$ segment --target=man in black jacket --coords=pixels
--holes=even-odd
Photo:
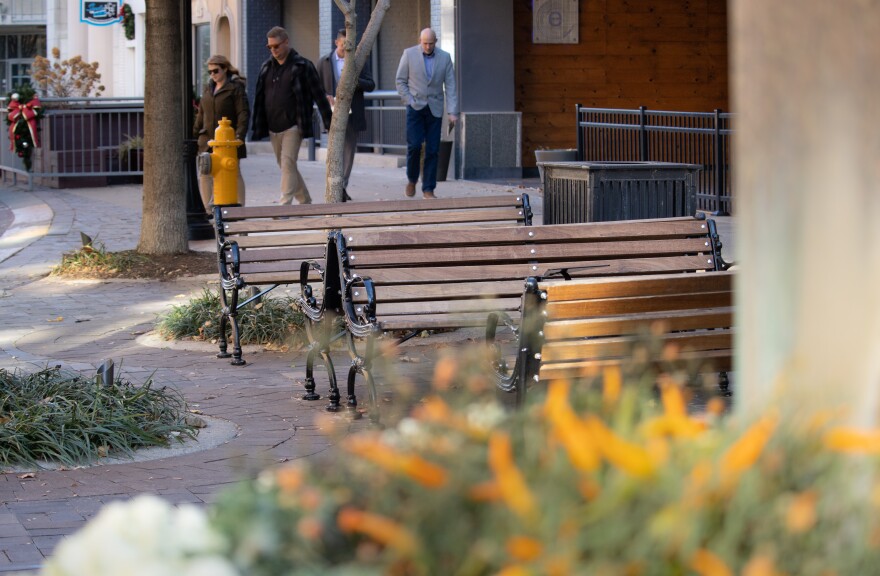
[[[375,89],[375,83],[366,65],[360,73],[352,100],[349,119],[346,130],[344,149],[343,201],[350,200],[347,190],[357,145],[358,133],[366,129],[366,120],[364,94]],[[335,49],[321,58],[318,63],[317,70],[324,90],[331,106],[335,106],[335,97],[337,88],[346,59],[345,44],[347,29],[343,28],[338,31],[335,43]],[[350,59],[354,65],[354,53]]]
[[[311,204],[311,196],[296,165],[302,140],[314,136],[313,125],[313,105],[317,104],[325,128],[329,129],[332,112],[313,63],[300,55],[290,47],[288,34],[284,28],[274,27],[267,34],[267,46],[272,55],[262,66],[257,80],[253,112],[252,140],[260,140],[269,136],[282,174],[280,204],[291,204],[294,197],[301,204]]]

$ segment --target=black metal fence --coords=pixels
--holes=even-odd
[[[720,215],[732,214],[732,196],[730,161],[730,146],[732,114],[717,110],[705,113],[689,112],[655,111],[642,106],[638,109],[618,109],[588,108],[577,105],[577,139],[578,159],[582,161],[615,161],[670,162],[701,165],[697,188],[697,208]]]

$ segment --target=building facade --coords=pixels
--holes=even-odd
[[[431,25],[438,33],[438,46],[454,55],[462,117],[455,135],[455,176],[468,178],[514,176],[534,165],[534,149],[572,147],[576,140],[574,105],[615,108],[649,107],[655,109],[709,111],[717,108],[728,110],[727,15],[726,0],[632,0],[625,2],[591,0],[393,0],[369,62],[379,90],[395,90],[394,77],[402,50],[417,43],[420,29]],[[89,26],[79,21],[82,0],[0,0],[0,84],[7,91],[28,74],[31,59],[57,46],[65,58],[79,53],[88,61],[99,61],[107,96],[141,96],[144,88],[144,0],[126,0],[135,21],[135,37],[127,39],[121,25]],[[332,49],[335,31],[345,23],[333,0],[192,0],[192,63],[196,95],[207,80],[204,63],[211,54],[222,53],[247,76],[252,96],[259,67],[267,57],[265,32],[277,24],[290,31],[292,47],[313,61]],[[375,0],[357,0],[358,30],[364,30]]]

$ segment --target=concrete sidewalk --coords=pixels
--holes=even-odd
[[[0,574],[35,570],[62,537],[77,530],[107,502],[150,491],[174,502],[209,503],[223,487],[264,468],[292,460],[332,455],[333,441],[325,430],[329,422],[351,430],[367,425],[340,415],[325,418],[325,401],[310,403],[297,399],[302,392],[304,353],[258,350],[245,353],[249,364],[239,368],[216,358],[214,344],[161,343],[150,334],[156,317],[208,287],[217,287],[213,274],[167,282],[124,280],[100,281],[68,280],[46,276],[64,253],[81,247],[80,231],[115,251],[136,248],[140,231],[142,186],[117,187],[28,191],[0,188],[0,296],[4,321],[0,331],[0,368],[30,371],[57,365],[91,375],[104,358],[113,358],[126,379],[139,383],[149,380],[181,390],[190,405],[211,418],[198,446],[153,452],[136,460],[69,470],[40,470],[32,474],[5,471],[0,478]],[[364,155],[355,166],[348,191],[355,200],[404,199],[405,169],[370,165],[374,159]],[[542,205],[537,179],[494,182],[451,181],[438,183],[437,197],[529,193],[538,224]],[[242,163],[249,205],[266,205],[277,201],[280,173],[271,154],[254,153]],[[423,382],[430,373],[430,362],[443,340],[419,347],[418,339],[406,345],[402,374]],[[324,163],[300,162],[300,168],[316,203],[324,200]],[[729,218],[719,220],[722,236],[730,243],[732,223]],[[213,241],[191,242],[193,249],[214,251]],[[326,395],[326,379],[318,375],[318,392]],[[339,369],[349,365],[345,352],[336,363]]]

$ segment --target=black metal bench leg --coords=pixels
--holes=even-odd
[[[306,363],[306,374],[304,386],[307,393],[302,398],[303,400],[312,401],[320,400],[321,396],[316,393],[316,385],[314,377],[314,364],[316,355],[318,352],[318,348],[313,346],[310,349],[307,354]]]
[[[360,368],[360,363],[356,361],[353,361],[349,369],[347,379],[347,405],[346,407],[353,419],[358,419],[362,416],[357,410],[358,403],[355,392],[355,381]]]
[[[722,396],[726,397],[730,397],[733,395],[730,388],[728,373],[725,371],[719,373],[719,388]]]
[[[232,312],[229,316],[232,330],[233,342],[233,346],[232,359],[229,364],[236,366],[242,366],[248,364],[242,357],[242,349],[240,341],[240,330],[236,313]]]
[[[219,327],[219,340],[218,338],[219,351],[216,357],[219,358],[229,358],[233,355],[228,352],[228,344],[226,336],[226,332],[228,321],[226,312],[225,311],[221,313]]]

